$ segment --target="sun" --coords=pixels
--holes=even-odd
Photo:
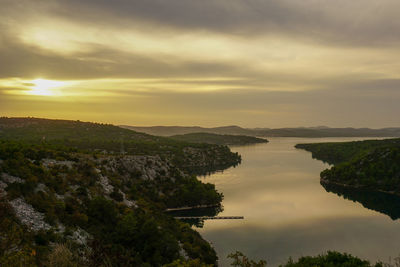
[[[31,90],[27,93],[31,95],[46,96],[53,96],[57,95],[57,91],[54,90],[66,84],[65,82],[60,81],[48,80],[39,78],[31,81],[29,82],[33,85],[29,86]]]

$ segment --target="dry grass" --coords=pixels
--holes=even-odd
[[[56,244],[52,252],[48,255],[48,266],[51,267],[78,267],[78,264],[75,258],[73,253],[70,250],[67,245],[63,244]]]

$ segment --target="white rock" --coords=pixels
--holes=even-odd
[[[109,181],[107,177],[106,176],[100,175],[100,179],[99,182],[106,194],[109,194],[113,192],[114,188],[113,186],[109,184]]]
[[[123,198],[123,202],[126,206],[136,208],[139,206],[136,203],[136,201],[129,200],[126,198],[126,194],[120,190],[118,191],[122,194]]]
[[[68,168],[72,168],[72,167],[75,162],[71,161],[60,161],[53,159],[43,159],[42,161],[42,165],[45,167],[60,166],[67,166]]]
[[[77,230],[73,232],[71,239],[78,243],[78,244],[82,245],[86,245],[87,243],[88,238],[90,238],[90,236],[87,232],[80,228],[77,229]]]
[[[45,222],[44,221],[44,215],[41,213],[36,211],[31,205],[27,203],[22,198],[18,198],[11,201],[10,200],[10,204],[13,208],[15,212],[16,216],[21,222],[22,224],[26,225],[31,229],[34,231],[45,230],[51,229],[50,225]]]
[[[12,176],[6,173],[2,173],[1,177],[4,182],[9,183],[25,183],[25,181],[18,177]]]
[[[41,191],[45,193],[47,190],[47,186],[45,184],[41,183],[39,183],[34,190],[35,193],[37,193]]]
[[[57,199],[60,200],[64,200],[65,199],[65,195],[60,195],[56,193],[54,194]]]

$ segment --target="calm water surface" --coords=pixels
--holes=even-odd
[[[388,262],[390,258],[400,254],[400,220],[394,221],[386,215],[365,208],[359,203],[348,200],[326,191],[319,183],[319,173],[330,165],[311,158],[311,153],[293,148],[296,143],[306,143],[360,140],[360,138],[320,138],[316,139],[294,138],[269,138],[270,143],[241,147],[232,147],[231,149],[240,153],[243,160],[241,165],[200,179],[206,182],[214,183],[219,191],[225,195],[223,203],[224,211],[218,216],[239,215],[245,216],[245,220],[209,220],[204,222],[204,227],[197,229],[205,239],[212,243],[218,254],[221,266],[229,266],[226,256],[230,253],[239,250],[254,259],[266,259],[269,266],[276,266],[284,262],[291,256],[295,258],[304,255],[314,255],[331,250],[346,252],[372,261],[381,260]]]

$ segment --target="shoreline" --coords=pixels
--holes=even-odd
[[[331,184],[344,187],[357,189],[362,190],[367,190],[375,192],[379,192],[392,195],[399,196],[400,198],[400,192],[398,193],[394,191],[387,191],[379,189],[375,189],[367,186],[359,185],[351,185],[337,182],[329,181],[328,179],[320,178],[320,183],[323,184]]]

